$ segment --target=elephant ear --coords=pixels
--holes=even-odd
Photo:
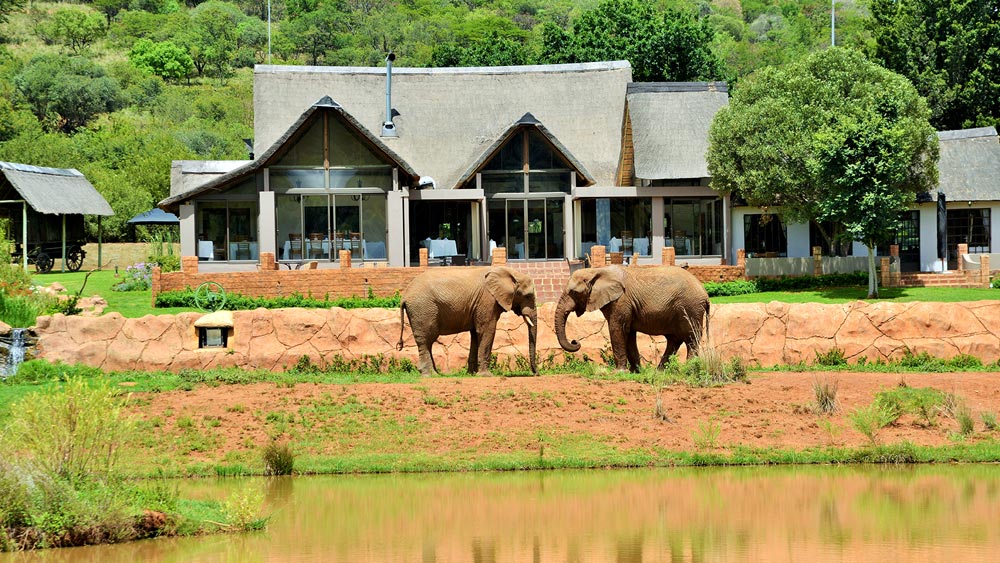
[[[505,311],[510,311],[513,305],[513,296],[516,285],[516,281],[511,271],[497,268],[491,268],[485,275],[485,284],[488,290]]]
[[[599,310],[609,303],[620,298],[624,291],[624,277],[619,268],[603,268],[592,278],[590,295],[587,305],[587,311]]]

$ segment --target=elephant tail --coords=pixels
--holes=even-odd
[[[405,308],[405,303],[401,303],[400,308],[400,335],[399,340],[396,346],[397,351],[402,351],[404,344],[403,340],[403,336],[405,324],[404,316]]]

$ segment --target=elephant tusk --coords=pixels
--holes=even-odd
[[[528,325],[530,327],[534,327],[534,324],[528,316],[524,316],[523,318]]]

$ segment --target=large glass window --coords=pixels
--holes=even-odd
[[[506,247],[508,259],[552,259],[565,257],[564,241],[565,221],[564,194],[570,192],[572,185],[572,173],[568,163],[537,130],[525,128],[513,135],[484,166],[480,173],[482,187],[488,199],[487,210],[488,231],[491,247],[498,246]],[[511,198],[510,194],[523,194],[532,193],[532,198]],[[474,187],[474,182],[470,181],[465,187]]]
[[[723,224],[722,201],[717,198],[666,198],[665,203],[664,220],[665,245],[674,247],[676,256],[690,256],[721,255],[723,242]]]
[[[813,247],[819,246],[823,256],[837,256],[844,257],[852,255],[853,241],[843,239],[844,229],[843,225],[832,221],[823,221],[818,223],[814,221],[810,221],[809,225],[810,235],[810,254]]]
[[[749,214],[744,216],[744,233],[747,257],[787,257],[787,229],[778,216],[773,214]]]
[[[386,260],[386,197],[384,193],[358,193],[354,194],[314,194],[310,195],[278,194],[276,198],[279,260],[339,260],[339,250],[350,250],[354,260]]]
[[[621,252],[627,255],[637,253],[643,256],[650,256],[652,221],[652,198],[598,198],[581,200],[581,242],[578,257],[589,254],[590,248],[596,244],[604,245],[609,252]]]
[[[258,234],[258,204],[254,201],[203,201],[196,203],[197,247],[197,254],[201,260],[255,260],[259,259]]]

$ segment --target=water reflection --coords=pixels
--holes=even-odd
[[[993,465],[968,466],[669,469],[517,473],[348,476],[192,481],[181,484],[186,496],[224,498],[239,487],[263,487],[273,518],[268,531],[260,534],[138,542],[134,544],[10,555],[9,560],[67,562],[114,561],[297,562],[332,561],[353,562],[640,562],[725,560],[894,561],[990,560],[1000,546],[1000,472]]]

